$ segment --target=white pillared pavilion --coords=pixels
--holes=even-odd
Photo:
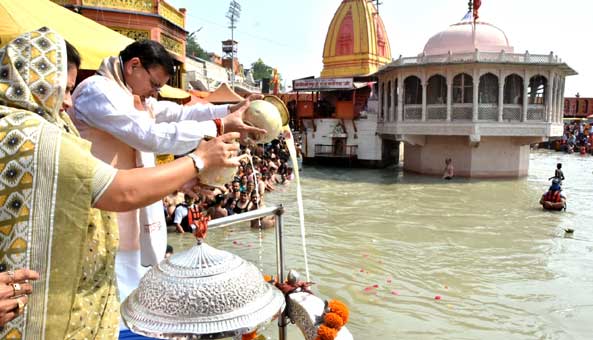
[[[441,175],[447,158],[452,158],[457,175],[467,177],[518,177],[528,175],[530,144],[546,141],[549,137],[562,136],[563,126],[562,119],[565,77],[577,73],[553,53],[543,54],[515,53],[506,34],[494,25],[479,20],[474,26],[472,18],[455,24],[431,37],[426,44],[422,53],[414,57],[400,58],[382,67],[376,74],[379,86],[378,133],[384,140],[404,141],[404,169],[422,174]]]

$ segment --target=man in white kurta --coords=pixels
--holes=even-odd
[[[236,108],[244,109],[246,105],[229,106],[225,105],[216,106],[199,104],[188,107],[165,101],[158,101],[152,98],[169,78],[167,59],[161,64],[159,59],[155,64],[147,65],[146,58],[138,57],[133,53],[144,53],[141,46],[130,53],[124,54],[137,41],[124,50],[120,56],[105,59],[97,74],[88,78],[79,84],[73,95],[73,109],[70,113],[82,136],[92,142],[92,154],[120,169],[155,166],[154,154],[184,154],[196,148],[203,136],[216,136],[222,124],[225,132],[259,133],[258,129],[250,128],[242,122],[240,112],[229,115]],[[117,214],[120,233],[120,244],[116,258],[116,270],[120,300],[124,300],[138,284],[145,270],[141,265],[153,265],[164,258],[166,243],[166,227],[162,203],[158,201],[146,208]],[[149,235],[152,242],[141,242],[141,235]],[[148,48],[155,48],[155,42],[148,42]],[[218,118],[222,121],[217,125],[213,120]]]

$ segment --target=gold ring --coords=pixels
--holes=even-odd
[[[20,284],[18,283],[13,283],[10,285],[12,285],[14,296],[18,295],[17,294],[18,292],[19,294],[22,288]]]
[[[22,298],[18,298],[16,299],[18,308],[17,314],[20,315],[24,314],[25,304],[21,299]]]
[[[10,270],[6,272],[10,279],[10,282],[13,282],[14,280],[14,271]]]

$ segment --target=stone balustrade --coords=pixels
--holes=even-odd
[[[429,64],[454,64],[458,63],[462,64],[469,63],[503,63],[526,64],[559,64],[563,61],[557,56],[552,53],[544,55],[532,55],[527,52],[523,54],[496,52],[485,52],[478,51],[471,53],[446,54],[436,55],[421,55],[414,57],[401,57],[383,68],[388,68],[391,66],[418,65]]]

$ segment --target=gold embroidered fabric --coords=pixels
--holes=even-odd
[[[39,272],[42,278],[35,282],[24,314],[6,325],[0,333],[0,339],[117,339],[119,317],[114,275],[114,258],[118,240],[118,229],[113,215],[90,208],[95,194],[104,191],[96,185],[108,186],[116,171],[90,155],[90,143],[79,138],[76,130],[66,115],[60,112],[67,75],[65,44],[61,37],[46,27],[19,37],[0,50],[0,260],[11,270],[29,268]]]

